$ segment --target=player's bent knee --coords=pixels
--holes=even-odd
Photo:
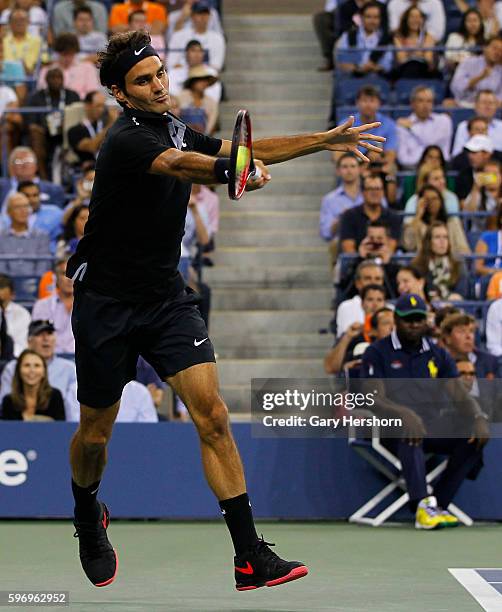
[[[212,445],[216,444],[230,435],[229,419],[228,414],[228,410],[225,404],[222,400],[218,399],[211,407],[204,411],[204,415],[197,419],[196,423],[200,438],[205,442]]]

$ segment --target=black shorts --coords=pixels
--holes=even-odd
[[[136,304],[121,301],[81,286],[76,289],[72,317],[72,327],[75,340],[75,354],[79,402],[94,408],[107,408],[120,399],[124,385],[136,377],[136,366],[139,355],[152,365],[162,380],[187,368],[200,363],[215,362],[214,350],[204,322],[197,307],[199,299],[191,289],[187,288],[171,299],[159,302]]]

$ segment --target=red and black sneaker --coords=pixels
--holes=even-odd
[[[236,589],[240,591],[251,590],[265,586],[270,587],[275,586],[301,578],[308,574],[308,569],[303,563],[296,561],[286,561],[277,556],[268,546],[275,546],[275,544],[263,541],[263,535],[255,545],[250,548],[244,553],[234,558]]]
[[[101,587],[106,586],[112,583],[116,577],[118,566],[118,557],[109,540],[108,539],[106,530],[110,522],[110,515],[108,509],[104,503],[99,502],[101,506],[101,515],[99,520],[90,522],[80,521],[74,521],[74,525],[76,530],[74,537],[79,538],[79,554],[83,570],[94,586]]]

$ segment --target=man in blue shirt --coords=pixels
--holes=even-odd
[[[49,234],[51,253],[55,255],[57,241],[63,230],[62,224],[63,214],[63,210],[57,206],[50,204],[41,204],[40,195],[40,187],[32,181],[21,181],[18,186],[18,192],[22,193],[28,198],[32,211],[28,221],[30,229],[35,228],[45,231]]]
[[[489,437],[487,419],[474,399],[467,394],[458,377],[458,372],[452,357],[428,338],[427,311],[425,303],[419,295],[405,294],[397,300],[395,307],[395,329],[390,336],[374,343],[365,352],[361,369],[361,378],[371,379],[371,388],[377,390],[375,410],[401,419],[403,424],[399,438],[386,440],[386,444],[396,453],[400,461],[410,500],[410,508],[416,515],[415,527],[419,529],[434,529],[458,524],[457,519],[446,511],[463,480],[482,466],[482,449]],[[438,429],[441,422],[440,405],[445,393],[452,399],[459,414],[453,418],[450,412],[448,423],[462,423],[471,433],[469,438],[435,437],[446,431],[444,424]],[[430,452],[450,455],[448,465],[434,488],[434,496],[428,494],[426,478],[425,454]],[[430,379],[438,379],[437,386],[430,383]],[[415,385],[409,379],[418,379]]]

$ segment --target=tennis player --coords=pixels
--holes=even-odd
[[[79,401],[81,405],[80,425],[71,443],[72,488],[75,501],[75,537],[79,538],[80,559],[85,574],[96,587],[111,584],[117,575],[118,557],[107,536],[110,514],[105,504],[96,499],[107,456],[107,449],[124,384],[133,379],[139,354],[147,360],[187,406],[199,434],[203,466],[209,485],[217,498],[234,544],[236,589],[247,590],[280,584],[305,576],[309,571],[303,563],[286,561],[276,555],[255,529],[240,458],[230,430],[227,408],[219,393],[214,351],[192,291],[186,287],[177,269],[191,183],[227,183],[231,142],[198,134],[170,113],[167,71],[144,30],[112,35],[105,51],[99,53],[100,80],[125,110],[108,132],[99,154],[86,231],[67,267],[67,275],[74,280],[75,292],[72,323],[75,338]],[[264,139],[254,143],[256,163],[263,175],[248,185],[250,190],[263,188],[271,178],[266,165],[325,150],[351,151],[364,159],[357,146],[379,150],[366,140],[380,141],[384,139],[363,132],[381,124],[377,123],[352,128],[353,119],[331,131],[307,135]]]

